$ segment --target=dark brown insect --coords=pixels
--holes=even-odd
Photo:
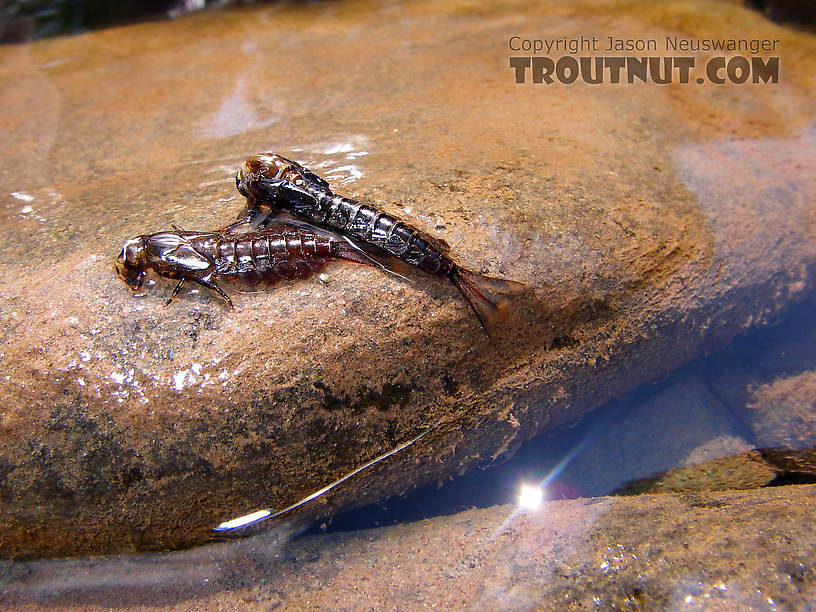
[[[275,213],[286,212],[315,226],[333,231],[349,237],[358,243],[372,246],[426,272],[450,279],[465,297],[488,334],[507,302],[496,295],[518,293],[525,288],[520,283],[486,276],[462,268],[448,256],[448,244],[425,233],[397,217],[373,207],[333,193],[325,180],[296,162],[272,153],[251,156],[236,173],[237,189],[247,198],[250,216],[265,211]]]
[[[296,280],[309,278],[312,274],[322,271],[331,259],[343,259],[371,265],[375,264],[366,255],[345,241],[287,225],[274,225],[262,230],[242,232],[234,231],[238,223],[219,231],[211,232],[184,231],[179,229],[136,237],[126,242],[115,264],[116,274],[136,292],[141,287],[148,269],[153,269],[159,276],[179,280],[165,306],[170,304],[187,280],[192,281],[216,291],[233,308],[231,298],[215,283],[218,278],[231,277],[243,279],[251,284],[262,282],[274,284],[280,280]]]

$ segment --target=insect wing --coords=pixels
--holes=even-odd
[[[192,239],[203,238],[208,236],[212,236],[215,234],[210,231],[192,231],[184,230],[176,225],[174,223],[172,226],[175,231],[175,233],[185,241]]]
[[[329,190],[329,183],[324,179],[315,173],[301,166],[302,172],[304,179],[324,189]]]
[[[171,232],[163,232],[150,235],[145,240],[145,244],[150,255],[163,258],[166,253],[173,250],[179,246],[188,242],[178,231]]]
[[[209,269],[214,265],[211,261],[199,253],[189,244],[181,244],[174,249],[163,254],[162,259],[165,262],[176,267],[181,271],[192,272],[202,272]]]
[[[270,222],[276,222],[280,225],[268,225],[267,229],[273,228],[282,233],[286,231],[287,226],[306,232],[312,233],[344,244],[345,248],[341,248],[341,257],[378,268],[407,281],[405,274],[410,274],[411,270],[397,258],[377,247],[354,239],[337,231],[317,226],[293,217],[285,211],[270,217]],[[356,252],[356,256],[351,255]]]
[[[346,239],[341,233],[333,230],[321,227],[295,217],[285,211],[283,211],[268,216],[264,221],[263,226],[268,229],[273,228],[281,232],[285,232],[287,227],[292,228],[334,240],[342,241]]]
[[[151,255],[160,261],[181,272],[195,272],[207,270],[212,264],[208,259],[195,250],[188,238],[197,236],[197,232],[163,232],[152,235],[146,242]]]
[[[315,197],[310,192],[288,180],[282,179],[261,179],[259,182],[259,190],[263,195],[266,204],[285,209],[297,208],[300,206],[312,206],[316,205]]]

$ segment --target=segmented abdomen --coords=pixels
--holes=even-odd
[[[323,218],[316,220],[323,225],[378,247],[410,264],[432,274],[447,274],[455,264],[443,252],[448,246],[389,214],[351,199],[329,193],[320,198],[321,209],[324,213]]]
[[[351,199],[333,194],[327,182],[314,173],[295,162],[276,154],[260,154],[249,158],[237,175],[239,190],[250,198],[250,205],[256,202],[265,203],[275,209],[282,208],[317,225],[336,230],[350,237],[375,246],[429,273],[441,275],[449,274],[455,267],[454,262],[444,253],[449,249],[444,242],[433,238],[407,223],[389,214]],[[284,188],[278,181],[287,182],[291,188]]]
[[[321,271],[325,268],[328,260],[334,256],[336,245],[331,239],[313,234],[291,229],[284,231],[275,229],[265,231],[242,234],[237,236],[221,235],[207,237],[197,242],[196,249],[215,263],[217,277],[241,277],[251,282],[259,280],[274,282],[279,279],[296,280],[309,278],[313,273]]]

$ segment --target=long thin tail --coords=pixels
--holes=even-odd
[[[473,272],[456,266],[449,272],[449,277],[468,302],[491,341],[496,343],[500,324],[510,313],[512,298],[526,292],[527,288],[524,284],[514,281],[492,277]]]

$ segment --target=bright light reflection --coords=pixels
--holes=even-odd
[[[518,499],[518,505],[522,508],[530,510],[537,510],[540,506],[543,499],[544,492],[542,486],[522,484]]]
[[[544,498],[544,492],[551,481],[555,479],[572,459],[579,454],[594,437],[596,432],[593,432],[585,438],[554,466],[546,476],[541,481],[534,485],[522,484],[516,507],[505,520],[493,533],[491,538],[495,538],[506,529],[517,515],[523,510],[538,510]]]
[[[257,522],[266,518],[276,518],[307,503],[312,500],[320,497],[350,478],[385,459],[390,457],[416,442],[435,429],[435,424],[417,436],[386,453],[375,458],[345,475],[319,490],[283,509],[276,512],[270,509],[260,510],[229,521],[224,522],[213,529],[217,531],[224,531],[241,527]]]
[[[245,526],[265,518],[271,514],[271,510],[261,510],[221,523],[214,530],[220,531],[233,529]]]

